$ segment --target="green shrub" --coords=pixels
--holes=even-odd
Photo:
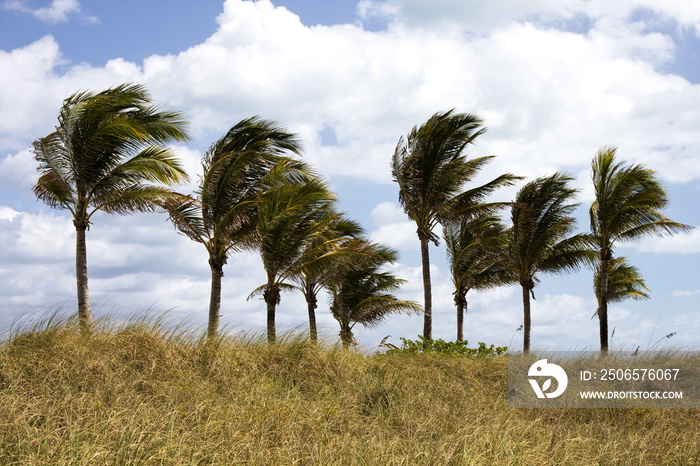
[[[479,358],[501,356],[507,352],[507,347],[497,347],[493,345],[488,346],[482,342],[479,343],[477,348],[469,348],[466,340],[460,341],[448,342],[441,339],[430,340],[418,335],[418,340],[414,341],[409,339],[401,338],[402,344],[400,348],[393,345],[385,345],[389,348],[386,353],[428,354],[453,355],[458,355],[468,357],[475,357]]]

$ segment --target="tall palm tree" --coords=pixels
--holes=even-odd
[[[346,255],[355,253],[355,241],[364,231],[358,223],[339,214],[337,218],[327,224],[325,228],[309,239],[305,246],[304,261],[308,264],[313,264],[313,267],[306,267],[302,269],[301,273],[293,277],[293,286],[304,294],[309,320],[309,329],[310,341],[316,343],[318,336],[315,311],[318,306],[318,294],[323,288],[323,277],[337,265],[337,261],[343,259]]]
[[[448,223],[444,228],[443,235],[445,240],[454,289],[454,300],[457,310],[457,341],[464,341],[463,325],[464,315],[467,309],[467,294],[470,289],[480,290],[497,287],[508,282],[498,265],[498,260],[495,243],[503,237],[505,229],[498,217],[491,215],[482,215],[456,222]]]
[[[608,293],[608,303],[615,302],[620,302],[629,298],[637,300],[646,299],[651,299],[647,292],[651,290],[647,286],[638,269],[627,262],[625,257],[618,257],[610,260],[608,264],[608,271],[607,275],[608,283],[607,289]],[[600,294],[601,286],[601,268],[599,262],[594,275],[594,289],[598,303],[598,308],[593,316],[599,316],[599,311],[601,300]]]
[[[271,179],[288,178],[293,180],[306,177],[303,164],[286,156],[290,153],[298,154],[301,149],[296,137],[271,121],[253,117],[241,121],[235,125],[206,152],[203,159],[203,175],[200,180],[198,189],[194,196],[182,196],[165,204],[175,228],[193,240],[204,245],[208,253],[211,273],[211,287],[207,336],[212,337],[218,333],[220,318],[221,286],[224,266],[231,253],[254,248],[257,243],[256,223],[258,202],[261,194],[268,186]]]
[[[690,226],[670,220],[660,212],[669,202],[664,188],[655,176],[655,172],[641,165],[626,165],[615,161],[616,148],[605,148],[599,150],[592,162],[592,177],[595,194],[595,200],[590,209],[590,220],[591,230],[598,251],[600,263],[600,302],[599,311],[601,352],[608,352],[608,319],[607,306],[609,299],[608,263],[613,259],[613,246],[618,241],[635,241],[646,236],[661,236],[684,230],[690,230]]]
[[[571,216],[578,204],[571,203],[578,191],[568,186],[572,179],[567,175],[556,173],[548,177],[542,177],[525,184],[517,194],[511,210],[512,225],[507,232],[505,249],[501,255],[501,266],[510,273],[512,279],[520,283],[522,290],[524,321],[524,335],[523,352],[529,354],[531,325],[530,296],[534,297],[534,288],[539,282],[537,272],[555,273],[576,271],[583,263],[591,263],[594,259],[588,235],[582,234],[571,235],[575,229],[575,219]]]
[[[486,197],[499,187],[510,185],[519,178],[509,174],[503,175],[481,186],[462,192],[463,188],[493,156],[480,157],[468,160],[463,153],[467,146],[474,143],[475,139],[485,132],[482,119],[472,114],[455,113],[451,110],[443,113],[436,113],[423,124],[413,128],[406,138],[401,137],[396,147],[392,160],[392,176],[399,186],[399,201],[408,217],[416,222],[417,232],[421,247],[424,293],[424,338],[432,339],[432,292],[430,275],[429,242],[438,243],[438,237],[433,231],[437,224],[450,218],[484,210]]]
[[[281,291],[295,287],[286,281],[302,274],[307,269],[313,268],[313,262],[321,260],[318,256],[327,251],[332,240],[324,240],[322,235],[338,217],[332,203],[336,199],[325,183],[317,178],[310,178],[302,183],[282,183],[269,189],[261,195],[257,215],[257,245],[267,277],[267,282],[253,292],[250,297],[262,293],[267,309],[267,331],[268,341],[272,343],[276,340],[275,314]]]
[[[326,277],[326,285],[332,293],[331,311],[333,316],[340,324],[340,336],[343,348],[348,349],[354,342],[353,328],[358,323],[370,328],[380,324],[390,315],[396,313],[407,313],[411,314],[421,312],[420,306],[416,302],[397,299],[394,294],[405,281],[396,277],[389,272],[381,271],[384,266],[394,262],[397,257],[397,252],[385,246],[357,239],[358,243],[356,250],[360,253],[349,255],[336,263],[336,269]]]
[[[161,200],[173,196],[167,187],[187,180],[187,176],[172,151],[162,145],[175,141],[187,141],[187,124],[180,113],[160,110],[152,104],[149,94],[142,85],[123,84],[98,93],[86,92],[75,93],[65,100],[59,112],[57,130],[33,143],[33,151],[39,164],[40,177],[33,190],[37,197],[51,207],[70,210],[76,231],[76,274],[79,324],[85,332],[91,327],[92,317],[88,286],[86,236],[93,214],[98,211],[121,214],[154,211]]]

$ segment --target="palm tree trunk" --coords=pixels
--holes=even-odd
[[[223,276],[223,265],[220,260],[212,256],[209,261],[211,270],[211,287],[209,313],[209,317],[207,335],[208,338],[216,337],[218,333],[220,322],[221,283],[221,280]]]
[[[309,319],[310,341],[317,344],[317,328],[315,314],[315,310],[317,307],[317,300],[315,296],[311,295],[306,296]]]
[[[466,308],[467,304],[466,299],[460,297],[455,299],[456,303],[457,311],[457,341],[463,341],[464,339],[463,329],[464,315]]]
[[[432,296],[430,272],[429,246],[429,242],[428,238],[420,238],[421,246],[422,269],[424,290],[424,324],[423,337],[428,340],[432,340]]]
[[[76,230],[76,272],[79,324],[80,328],[83,333],[89,332],[92,325],[91,308],[88,285],[87,263],[86,240],[86,236],[87,222],[75,220],[74,223]]]
[[[522,293],[524,314],[524,331],[523,354],[529,354],[530,350],[530,342],[531,320],[530,295],[530,290],[526,285],[521,285],[522,289]]]
[[[607,310],[608,290],[608,271],[610,255],[606,250],[601,250],[600,290],[599,291],[600,299],[599,312],[598,312],[600,327],[600,335],[601,353],[608,353],[608,314]]]
[[[268,343],[275,343],[276,339],[275,311],[276,304],[273,302],[267,302],[267,335]]]
[[[267,307],[267,335],[268,343],[276,343],[276,333],[275,316],[276,306],[280,301],[280,291],[277,285],[268,283],[263,294]]]
[[[346,326],[345,326],[341,328],[340,334],[342,345],[343,350],[348,350],[353,342],[354,339],[353,334],[350,328]]]

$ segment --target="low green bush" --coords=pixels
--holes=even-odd
[[[507,353],[507,347],[497,347],[493,345],[487,346],[484,342],[479,342],[477,348],[469,348],[467,340],[451,342],[440,339],[427,339],[419,335],[417,340],[415,341],[404,338],[400,338],[403,344],[399,347],[388,344],[387,353],[427,354],[456,355],[481,358],[501,356]]]

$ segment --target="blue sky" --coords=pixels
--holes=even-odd
[[[452,108],[481,115],[489,129],[467,153],[498,156],[482,173],[482,181],[508,171],[531,179],[560,170],[570,172],[580,190],[579,230],[588,230],[587,210],[591,203],[590,162],[599,147],[616,146],[620,159],[654,168],[670,193],[669,217],[697,227],[700,219],[700,3],[687,1],[540,0],[536,1],[376,0],[322,2],[309,0],[97,2],[70,0],[0,0],[0,211],[0,295],[4,323],[21,313],[74,304],[74,231],[66,212],[47,209],[34,198],[30,188],[37,178],[30,142],[51,132],[62,100],[80,89],[100,90],[125,81],[145,84],[159,105],[182,112],[191,120],[194,141],[175,148],[195,180],[203,152],[233,124],[253,114],[276,120],[301,136],[306,157],[333,186],[345,211],[363,224],[369,236],[399,249],[402,258],[393,271],[409,281],[400,295],[422,302],[420,266],[415,228],[399,208],[396,185],[390,179],[389,161],[399,137],[434,113]],[[113,310],[125,313],[172,309],[171,317],[203,325],[208,304],[209,274],[204,248],[175,233],[162,214],[96,218],[87,238],[90,288],[98,316]],[[687,233],[615,248],[640,269],[653,293],[651,301],[614,304],[609,314],[613,348],[700,347],[700,229]],[[598,343],[590,270],[566,276],[542,276],[533,305],[532,346],[562,349],[594,349]],[[509,287],[486,293],[470,293],[464,333],[469,340],[519,347],[521,340],[522,307],[519,288]],[[233,255],[225,269],[222,320],[231,330],[260,329],[266,321],[263,302],[244,298],[265,280],[259,260],[254,254]],[[456,319],[443,247],[433,247],[434,337],[454,339]],[[385,336],[413,338],[423,330],[421,317],[394,317],[376,330],[356,332],[361,342],[371,349]],[[285,294],[278,312],[279,329],[305,328],[305,308],[300,296]],[[318,320],[331,339],[337,335],[337,325],[322,304]],[[513,199],[515,188],[497,193],[498,200]]]

